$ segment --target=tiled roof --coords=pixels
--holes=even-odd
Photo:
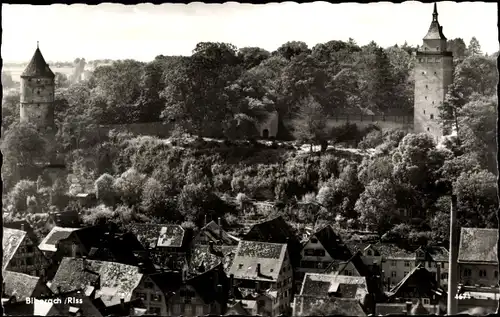
[[[393,259],[406,260],[416,260],[416,255],[414,250],[408,250],[398,246],[394,244],[378,242],[380,243],[372,244],[372,247],[378,251],[384,258],[389,260]]]
[[[215,243],[220,242],[224,245],[237,245],[239,241],[238,239],[229,234],[224,230],[216,223],[213,221],[211,221],[201,229],[198,235],[200,237],[203,235],[207,237],[209,241],[213,241]]]
[[[444,35],[442,31],[442,27],[440,25],[438,21],[433,21],[430,26],[428,31],[425,37],[424,36],[424,40],[441,40],[439,39],[445,40],[447,39]]]
[[[74,228],[65,228],[56,226],[52,228],[52,229],[42,241],[39,246],[39,250],[53,252],[57,251],[57,242],[58,242],[63,239],[65,239],[74,231],[78,229]]]
[[[336,297],[347,298],[353,298],[362,301],[368,294],[368,288],[366,278],[357,276],[333,275],[306,273],[301,290],[300,295],[326,296],[331,293],[340,294]]]
[[[230,270],[230,274],[234,274],[234,278],[258,280],[275,280],[278,278],[287,250],[287,245],[285,244],[272,243],[249,241],[240,241]],[[260,264],[261,276],[258,276],[257,271],[257,265]]]
[[[437,282],[431,273],[426,269],[419,264],[396,285],[388,293],[389,297],[398,297],[400,291],[404,291],[405,287],[408,287],[412,289],[416,288],[420,293],[420,297],[431,297],[432,295],[436,295],[445,296],[444,290],[440,288]]]
[[[130,301],[132,293],[139,283],[143,275],[139,271],[139,267],[119,263],[102,261],[88,260],[80,258],[64,258],[61,263],[58,270],[52,281],[51,288],[53,291],[57,291],[57,286],[61,286],[61,291],[69,291],[77,289],[85,289],[86,286],[95,283],[98,279],[100,282],[99,288],[96,293],[102,300],[106,306],[110,306],[120,302],[122,295],[125,301]]]
[[[235,315],[251,315],[251,311],[255,306],[257,301],[253,300],[240,300],[235,303],[231,305],[228,305],[228,311],[227,309],[226,315],[234,316]]]
[[[437,246],[427,246],[425,249],[426,251],[434,261],[441,262],[445,261],[449,261],[449,252],[445,247]]]
[[[291,227],[288,224],[281,216],[279,216],[272,219],[266,220],[262,222],[254,224],[250,230],[245,236],[245,240],[260,241],[270,242],[277,243],[286,243],[287,239],[291,239],[296,238]]]
[[[128,230],[129,230],[137,236],[138,240],[142,243],[145,248],[168,247],[182,247],[184,242],[185,236],[185,231],[182,227],[178,225],[158,224],[147,224],[135,223],[128,226]]]
[[[27,232],[19,230],[7,228],[4,227],[3,234],[2,242],[3,246],[3,261],[2,270],[6,269],[10,261],[23,241],[27,234]]]
[[[461,228],[461,232],[458,259],[459,262],[484,263],[498,263],[497,254],[498,233],[498,229],[465,228]]]
[[[342,241],[339,235],[336,234],[331,226],[328,225],[323,227],[310,236],[311,238],[316,237],[325,249],[328,254],[334,259],[347,260],[352,257],[352,254],[346,245]]]
[[[23,77],[25,76],[29,77],[30,76],[34,76],[54,78],[55,76],[49,67],[41,53],[38,47],[28,65],[23,72],[21,76]]]
[[[219,295],[225,296],[227,299],[227,295],[229,292],[229,280],[224,271],[222,266],[221,265],[187,280],[186,283],[195,289],[196,293],[202,298],[205,304],[209,304],[215,302],[220,302],[223,298],[219,297]],[[222,285],[222,294],[217,294],[217,285]]]
[[[177,290],[182,283],[182,273],[178,271],[167,271],[148,275],[151,280],[166,294],[177,291]]]
[[[308,315],[312,316],[316,315],[337,316],[367,316],[360,304],[359,300],[351,299],[337,298],[331,297],[333,298],[325,298],[319,299],[312,305],[304,305],[302,315]]]
[[[220,253],[218,256],[210,252],[210,246],[204,245],[197,245],[192,248],[191,251],[190,268],[195,271],[202,265],[206,271],[218,265],[222,262],[226,272],[229,272],[232,263],[235,255],[236,250],[237,246],[214,246],[215,251]]]
[[[11,296],[15,296],[17,301],[24,301],[26,298],[31,297],[39,281],[39,277],[32,276],[25,274],[15,272],[7,271],[3,271],[3,283],[5,283],[5,289],[6,295]]]

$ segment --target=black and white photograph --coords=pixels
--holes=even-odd
[[[286,316],[485,315],[497,313],[500,301],[499,274],[499,194],[497,130],[499,70],[498,2],[422,2],[318,3],[145,3],[126,5],[118,3],[82,4],[2,4],[1,80],[2,90],[1,152],[2,156],[2,307],[4,316],[256,316],[271,317]]]

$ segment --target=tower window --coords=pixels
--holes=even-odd
[[[430,131],[430,129],[431,128],[427,127],[427,131]]]
[[[422,74],[425,74],[425,71],[422,71]]]
[[[424,86],[427,88],[428,88],[428,85]]]
[[[432,105],[433,104],[436,102],[432,101]]]
[[[434,75],[437,75],[437,72],[434,72]]]
[[[423,111],[424,115],[426,112],[424,109]]]
[[[427,96],[425,96],[426,101],[427,100]]]
[[[434,115],[432,114],[430,114],[430,119],[434,119]]]

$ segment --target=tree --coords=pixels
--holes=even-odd
[[[33,125],[26,123],[19,122],[12,125],[5,134],[1,147],[3,156],[2,176],[5,188],[10,188],[17,180],[19,173],[26,174],[33,177],[33,171],[39,163],[45,159],[46,140],[41,135]]]
[[[8,93],[3,96],[2,101],[2,124],[3,134],[14,122],[19,122],[20,114],[20,95],[19,91],[14,93]]]
[[[302,54],[309,54],[311,51],[308,47],[306,43],[299,41],[291,41],[284,44],[277,49],[274,53],[275,54],[283,57],[287,59],[287,60],[291,60],[292,58]]]
[[[148,178],[144,183],[142,193],[142,201],[141,205],[146,214],[151,215],[157,216],[171,220],[175,219],[176,208],[174,199],[168,195],[166,188],[157,180],[153,178]]]
[[[114,188],[113,185],[116,179],[112,175],[105,173],[100,176],[95,182],[94,185],[97,198],[107,205],[113,205],[115,196]]]
[[[61,88],[65,88],[69,87],[70,83],[69,79],[68,78],[65,74],[59,72],[55,72],[55,87],[56,89]]]
[[[258,47],[243,47],[245,48],[240,48],[238,52],[238,56],[242,63],[245,69],[247,70],[259,65],[263,61],[270,57],[272,55],[267,51]]]
[[[454,38],[456,39],[448,40],[447,43],[447,48],[449,52],[450,50],[453,54],[454,59],[462,60],[466,57],[467,51],[467,47],[463,39],[461,38]]]
[[[393,188],[394,188],[389,180],[374,180],[366,186],[364,191],[361,195],[355,206],[355,210],[359,215],[361,223],[365,224],[368,230],[375,231],[379,233],[383,233],[391,229],[394,224],[394,220],[397,216],[396,203],[397,205],[396,194]]]
[[[320,144],[326,141],[327,135],[327,117],[323,108],[311,95],[301,102],[299,109],[300,109],[296,119],[294,119],[293,124],[294,134],[297,139],[303,142],[308,142],[310,145],[310,151],[312,151],[313,144]]]
[[[113,185],[114,189],[124,203],[130,206],[134,205],[140,202],[142,194],[143,185],[145,181],[146,177],[133,168],[130,168],[122,174],[115,180]]]
[[[15,87],[15,84],[10,73],[11,72],[3,71],[2,70],[1,77],[1,82],[3,87],[8,89],[11,88]]]
[[[221,133],[224,126],[230,116],[228,98],[224,88],[241,74],[235,47],[229,44],[221,43],[199,43],[195,49],[192,56],[183,58],[176,71],[167,74],[165,80],[166,84],[162,96],[167,102],[161,116],[169,122],[173,122],[179,127],[200,136],[207,133],[216,135]]]
[[[28,198],[36,196],[37,192],[36,183],[32,181],[28,180],[20,180],[9,193],[7,197],[7,201],[13,208],[14,212],[22,214],[26,214],[28,206],[27,203]]]
[[[482,55],[481,46],[479,42],[476,37],[472,37],[467,48],[467,52],[469,56],[471,56]]]

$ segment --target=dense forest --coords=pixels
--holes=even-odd
[[[328,222],[340,229],[370,230],[386,241],[406,241],[413,244],[439,243],[447,241],[451,191],[459,195],[459,225],[477,227],[496,227],[497,189],[496,178],[497,56],[482,55],[479,43],[473,38],[468,46],[459,38],[447,43],[454,54],[454,81],[441,111],[442,122],[453,121],[458,134],[438,147],[430,136],[395,130],[382,130],[375,126],[363,129],[350,124],[328,130],[324,120],[339,113],[386,114],[411,114],[413,110],[413,75],[415,48],[407,45],[382,48],[373,42],[360,48],[354,41],[333,41],[310,48],[303,42],[288,42],[272,53],[256,47],[238,48],[226,43],[198,43],[191,56],[158,56],[150,63],[127,60],[114,61],[111,65],[98,66],[88,80],[70,85],[63,75],[57,73],[55,115],[58,129],[55,143],[48,141],[31,126],[19,123],[19,94],[4,97],[2,107],[4,200],[13,218],[67,208],[81,209],[85,223],[115,222],[124,225],[131,221],[175,222],[199,227],[204,218],[222,217],[233,226],[274,213],[281,214],[298,227]],[[57,153],[65,162],[69,176],[50,185],[45,178],[17,180],[15,176],[20,165],[26,168],[46,159],[48,153]],[[104,137],[98,133],[97,125],[162,121],[174,127],[170,139],[111,132]],[[268,111],[277,111],[281,119],[279,133],[275,140],[260,143],[254,123]],[[64,194],[95,190],[100,205],[90,208],[65,204]],[[302,153],[289,141],[356,147],[358,151],[345,151],[329,147],[319,152]],[[258,201],[271,202],[272,212],[258,207]],[[212,137],[218,140],[192,138],[187,135]]]

